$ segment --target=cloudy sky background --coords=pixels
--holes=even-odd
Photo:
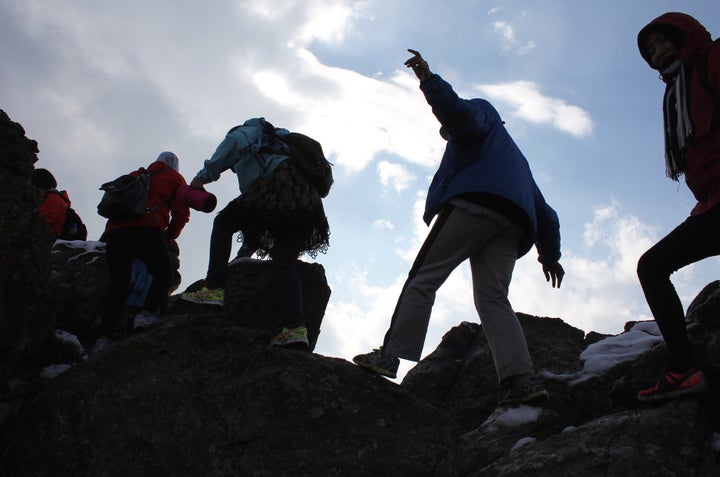
[[[255,116],[318,138],[335,167],[336,184],[325,203],[332,231],[330,252],[317,258],[325,267],[332,294],[316,352],[348,359],[381,344],[399,292],[414,257],[428,230],[420,220],[426,191],[444,148],[437,125],[412,73],[402,65],[413,47],[464,97],[484,97],[494,103],[530,163],[539,186],[560,217],[565,281],[559,291],[545,283],[535,249],[518,262],[509,296],[517,312],[559,318],[587,332],[620,333],[627,321],[651,318],[634,272],[639,255],[686,217],[695,202],[685,186],[665,179],[661,129],[662,83],[637,53],[636,36],[641,27],[665,11],[682,11],[697,17],[715,37],[719,34],[720,3],[716,0],[504,1],[458,0],[324,0],[104,1],[0,0],[0,107],[40,145],[38,166],[52,171],[87,224],[91,240],[100,237],[105,221],[95,213],[101,183],[151,162],[163,150],[173,150],[181,159],[181,172],[189,182],[231,127]],[[438,294],[424,353],[431,353],[447,330],[462,321],[477,321],[466,263],[454,272]],[[194,212],[180,239],[183,287],[205,275],[213,215]],[[673,279],[685,305],[717,275],[718,259],[710,259],[674,274]],[[223,206],[238,194],[236,177],[229,171],[209,187]],[[404,361],[401,374],[412,364]]]

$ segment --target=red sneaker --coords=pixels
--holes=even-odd
[[[696,368],[691,368],[682,373],[667,372],[654,386],[640,391],[637,397],[638,401],[656,401],[675,398],[676,397],[705,392],[709,387],[706,379],[702,371]]]

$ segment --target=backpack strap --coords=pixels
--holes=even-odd
[[[146,215],[164,206],[170,208],[169,202],[172,200],[172,196],[168,201],[162,202],[152,207],[146,207]],[[166,172],[166,170],[162,170],[150,172],[150,171],[143,167],[138,170],[142,174],[148,174],[151,178],[156,175]],[[149,188],[151,184],[150,180],[148,183],[148,191],[149,193]]]

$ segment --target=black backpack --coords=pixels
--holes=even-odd
[[[73,208],[69,207],[66,212],[66,216],[61,235],[57,238],[64,240],[78,240],[85,241],[87,238],[87,228],[77,213]]]
[[[85,241],[87,238],[87,228],[77,213],[71,206],[66,211],[65,219],[61,233],[58,238],[62,240],[80,240]],[[67,200],[61,192],[55,190],[49,192],[59,195],[67,204]]]
[[[112,181],[103,184],[99,189],[104,191],[103,197],[97,207],[99,215],[109,219],[116,219],[125,220],[139,218],[158,207],[147,209],[147,202],[150,185],[151,176],[156,173],[150,173],[144,168],[140,168],[138,175],[126,174],[121,176]]]
[[[282,138],[276,135],[274,126],[263,118],[261,118],[262,129],[268,140],[268,146],[261,148],[261,152],[275,152],[274,145],[276,141],[282,142],[290,148],[292,161],[303,176],[318,193],[322,199],[327,196],[334,181],[332,173],[332,164],[325,157],[320,143],[312,138],[300,133],[292,132]]]
[[[291,157],[296,167],[310,184],[314,187],[319,194],[321,198],[325,198],[328,194],[334,182],[332,171],[332,164],[325,158],[321,144],[317,141],[301,133],[292,132],[286,136],[277,139],[289,146],[291,150]]]

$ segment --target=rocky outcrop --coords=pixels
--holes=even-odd
[[[37,160],[38,144],[27,138],[21,125],[12,121],[4,111],[0,110],[0,201],[3,205],[0,215],[0,290],[0,380],[8,379],[11,374],[30,372],[38,363],[35,359],[46,346],[51,338],[55,323],[55,318],[52,297],[48,295],[50,248],[53,240],[46,221],[36,213],[41,200],[41,193],[31,185],[30,180],[34,164]]]
[[[28,253],[27,237],[16,232],[18,242],[4,244],[9,257],[31,268],[35,281],[29,284],[30,271],[17,274],[2,255],[2,326],[10,331],[0,363],[5,374],[0,376],[0,475],[207,476],[253,475],[334,476],[535,476],[720,475],[717,456],[720,445],[720,391],[720,281],[709,284],[689,307],[687,321],[693,348],[712,385],[708,395],[641,407],[635,398],[638,389],[650,385],[665,366],[665,348],[653,323],[631,323],[617,336],[586,334],[557,319],[519,314],[536,368],[545,379],[552,398],[542,408],[525,406],[498,411],[495,404],[505,391],[498,385],[489,349],[479,323],[461,323],[446,334],[438,348],[409,372],[400,385],[366,372],[344,360],[311,353],[272,348],[268,341],[279,328],[279,298],[274,294],[269,261],[248,261],[231,267],[225,307],[221,309],[174,301],[161,321],[116,342],[103,351],[88,355],[84,345],[108,285],[102,247],[96,243],[48,243],[39,224],[30,240],[48,248]],[[299,263],[311,336],[317,340],[330,293],[322,265]],[[31,223],[32,193],[7,198],[16,219]],[[6,286],[21,283],[29,288],[17,293],[31,297],[34,305],[23,312]],[[13,329],[4,311],[12,308],[26,315],[27,323]],[[37,292],[36,283],[45,283],[51,290],[49,297]],[[23,155],[32,165],[33,154]],[[29,173],[15,178],[28,181]]]

